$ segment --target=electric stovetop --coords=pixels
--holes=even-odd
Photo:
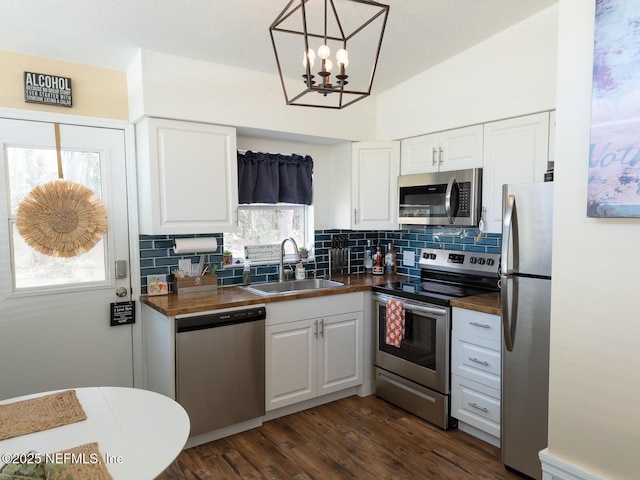
[[[372,291],[442,306],[449,306],[450,300],[465,297],[498,291],[498,269],[500,258],[498,254],[431,249],[421,249],[419,264],[421,268],[421,277],[402,282],[390,283],[373,287]]]

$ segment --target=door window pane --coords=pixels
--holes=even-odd
[[[8,173],[10,212],[10,230],[12,246],[12,262],[14,277],[14,290],[24,290],[45,287],[66,286],[99,282],[103,282],[107,280],[106,257],[106,236],[90,251],[80,256],[68,258],[52,257],[38,253],[26,243],[17,230],[16,219],[18,206],[34,187],[59,179],[56,150],[44,148],[6,147]],[[65,180],[81,184],[91,189],[97,197],[101,197],[101,157],[99,152],[79,151],[62,151],[62,168]]]

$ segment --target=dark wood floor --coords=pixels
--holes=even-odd
[[[261,427],[183,451],[158,480],[233,479],[293,479],[297,480],[362,479],[519,479],[519,477],[505,470],[500,461],[498,449],[456,429],[444,431],[374,396],[362,398],[355,396],[264,423]]]

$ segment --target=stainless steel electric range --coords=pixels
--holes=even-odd
[[[454,427],[457,423],[450,415],[450,372],[451,300],[469,296],[498,291],[498,273],[500,254],[495,254],[435,249],[421,249],[419,263],[421,275],[419,279],[373,287],[377,324],[375,359],[376,374],[375,381],[376,395],[444,429]],[[393,300],[402,302],[404,313],[404,337],[398,346],[387,343],[387,309]]]

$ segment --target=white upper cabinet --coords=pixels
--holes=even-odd
[[[509,184],[543,182],[547,166],[549,147],[549,112],[540,113],[484,124],[483,206],[487,209],[485,219],[488,232],[500,233],[502,218],[502,185]]]
[[[227,232],[236,229],[237,201],[238,203],[236,133],[234,128],[198,123],[150,118],[144,118],[136,127],[138,174],[139,219],[140,233],[153,235],[164,234],[189,234]]]
[[[352,145],[351,205],[352,209],[351,228],[355,230],[398,230],[397,215],[397,178],[399,174],[400,156],[400,142],[394,141],[392,142],[359,142]]]
[[[476,125],[402,140],[401,145],[401,175],[466,169],[471,168],[482,167],[483,161],[483,125]]]

